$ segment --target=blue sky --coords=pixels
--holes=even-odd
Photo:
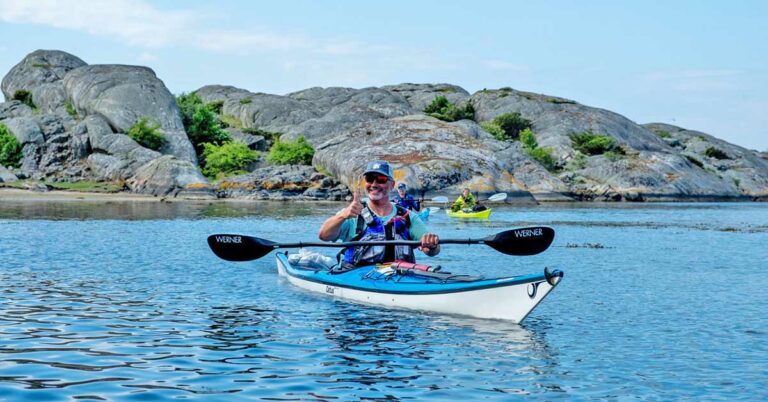
[[[469,91],[505,87],[565,97],[587,105],[612,110],[639,123],[664,122],[702,131],[750,149],[768,151],[768,1],[447,1],[218,1],[148,1],[132,0],[98,1],[0,0],[0,76],[35,49],[58,49],[72,53],[90,64],[137,64],[151,67],[174,93],[188,92],[208,84],[232,85],[257,92],[282,94],[314,86],[366,87],[407,82],[456,84]]]

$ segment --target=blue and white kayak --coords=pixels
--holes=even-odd
[[[426,221],[429,217],[430,213],[430,209],[428,208],[423,208],[418,214],[422,221]]]
[[[364,266],[341,273],[333,273],[328,270],[302,266],[290,263],[287,253],[277,253],[277,265],[279,274],[298,287],[334,297],[365,303],[390,307],[460,315],[482,318],[508,320],[519,323],[525,319],[528,315],[561,280],[563,273],[557,270],[551,272],[545,268],[544,273],[489,279],[459,275],[436,277],[436,273],[403,272],[389,269],[385,266]]]

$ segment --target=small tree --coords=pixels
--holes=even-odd
[[[307,165],[311,165],[312,159],[314,155],[314,149],[306,140],[303,135],[298,137],[296,141],[277,141],[270,150],[266,160],[278,165],[296,164]]]
[[[212,104],[204,105],[202,101],[198,95],[194,93],[184,94],[177,97],[176,101],[179,108],[183,124],[189,138],[196,150],[198,156],[202,155],[204,149],[203,144],[208,143],[220,145],[226,142],[230,141],[230,136],[221,128],[221,124],[217,115],[214,110],[217,106]]]
[[[0,124],[0,165],[7,167],[19,168],[22,157],[22,148],[15,137],[4,124]]]
[[[140,118],[141,119],[127,130],[127,135],[146,148],[154,150],[159,150],[164,145],[166,141],[162,134],[159,132],[160,126],[158,123],[150,123],[150,119],[147,116]]]
[[[230,142],[220,145],[216,145],[208,143],[203,144],[203,156],[205,165],[201,172],[206,176],[210,178],[216,178],[228,175],[244,173],[244,169],[258,158],[258,153],[248,148],[247,144],[240,142]]]

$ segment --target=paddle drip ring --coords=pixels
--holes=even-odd
[[[528,284],[527,288],[527,292],[528,296],[532,299],[536,296],[539,285],[542,282],[535,282],[537,283],[532,283]]]

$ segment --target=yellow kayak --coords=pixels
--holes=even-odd
[[[472,212],[468,212],[460,211],[454,212],[449,209],[446,210],[448,216],[454,218],[465,218],[484,219],[488,219],[492,210],[493,209],[489,208],[482,211]]]

